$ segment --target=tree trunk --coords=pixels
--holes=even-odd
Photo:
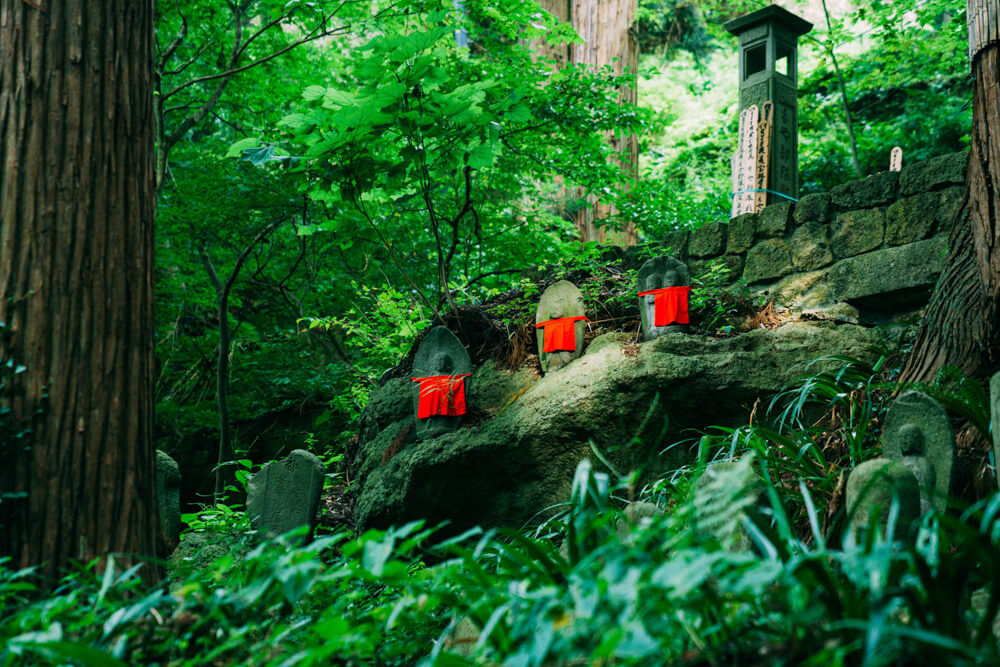
[[[219,444],[215,473],[214,501],[217,505],[224,500],[226,487],[235,481],[235,470],[232,463],[234,456],[228,399],[229,359],[231,350],[231,337],[229,325],[229,309],[228,305],[229,293],[236,276],[232,275],[225,285],[221,282],[206,250],[202,248],[200,255],[216,294],[216,305],[219,322],[219,342],[218,346],[216,380],[219,429]]]
[[[570,48],[570,61],[575,64],[585,64],[594,70],[610,66],[618,77],[627,71],[632,73],[633,85],[621,89],[621,103],[635,104],[637,100],[635,81],[638,63],[638,49],[634,27],[637,11],[637,0],[573,0],[570,12],[573,27],[585,42],[581,44],[572,44]],[[634,245],[638,240],[634,225],[628,223],[622,231],[609,233],[598,222],[616,213],[614,207],[600,202],[591,195],[590,206],[584,206],[576,214],[575,222],[583,241],[605,241],[624,246]],[[614,150],[624,153],[623,172],[634,179],[638,174],[638,139],[635,135],[621,136],[609,134],[608,140]],[[582,197],[582,190],[576,193]]]
[[[554,58],[560,66],[566,63],[585,64],[594,70],[610,65],[619,77],[627,70],[633,75],[633,86],[621,89],[621,102],[634,104],[637,100],[637,90],[634,83],[638,62],[638,48],[634,27],[637,11],[637,0],[541,0],[539,5],[555,18],[569,22],[586,43],[580,44],[552,46],[542,43],[535,46],[535,52],[541,57]],[[582,241],[606,241],[625,246],[633,245],[639,241],[635,227],[630,223],[620,232],[607,233],[599,221],[615,213],[614,207],[600,202],[592,195],[587,197],[583,188],[575,188],[570,193],[574,199],[586,198],[588,203],[576,212],[574,220]],[[623,172],[634,179],[638,173],[638,139],[634,134],[624,137],[608,134],[608,141],[616,151],[623,152],[626,158],[621,164]]]
[[[1000,368],[1000,324],[997,320],[1000,301],[1000,226],[996,217],[1000,206],[1000,114],[1000,53],[997,30],[1000,6],[997,0],[968,0],[970,47],[975,78],[971,143],[963,200],[951,233],[945,268],[935,288],[914,347],[901,376],[903,382],[931,381],[942,367],[952,364],[968,375],[987,375]]]
[[[84,562],[115,552],[135,559],[153,555],[158,532],[153,436],[153,71],[153,0],[48,0],[42,3],[0,0],[0,303],[0,318],[9,334],[0,340],[0,357],[27,367],[2,389],[0,418],[17,430],[30,429],[22,441],[0,441],[0,555],[12,555],[15,568],[41,564],[41,574],[54,577],[72,558]],[[143,568],[147,577],[158,576],[154,565]]]

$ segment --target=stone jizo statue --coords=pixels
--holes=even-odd
[[[637,278],[637,288],[643,340],[652,340],[668,331],[684,329],[689,322],[688,302],[690,289],[690,275],[685,264],[666,254],[649,260],[640,268]]]
[[[937,401],[920,392],[910,391],[897,398],[889,408],[883,429],[883,449],[885,458],[902,462],[912,473],[917,481],[921,499],[921,513],[925,514],[933,508],[944,511],[951,488],[955,443],[955,438],[947,412]]]
[[[416,433],[419,440],[426,440],[458,428],[467,409],[466,402],[467,383],[472,370],[471,360],[460,340],[444,326],[433,327],[425,336],[414,357],[413,374],[413,398],[417,416]]]
[[[585,310],[582,294],[576,286],[564,280],[551,285],[542,295],[536,313],[536,325],[540,364],[543,372],[547,373],[563,367],[581,355],[583,351],[586,318],[584,314]]]
[[[900,461],[881,458],[860,463],[850,474],[847,485],[846,498],[849,521],[848,535],[844,538],[847,545],[865,542],[869,528],[874,527],[889,540],[900,539],[908,540],[913,533],[912,525],[921,515],[921,496],[917,479],[906,464]],[[887,535],[890,510],[895,500],[897,515],[893,535]]]
[[[177,547],[181,530],[180,491],[181,477],[178,465],[174,459],[162,451],[156,449],[156,487],[160,525],[164,542],[163,546],[167,555]]]

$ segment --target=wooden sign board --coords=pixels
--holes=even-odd
[[[768,171],[769,173],[771,139],[773,124],[773,103],[769,101],[762,105],[761,117],[758,127],[758,145],[755,160],[755,188],[753,211],[757,212],[763,209],[767,204],[767,189],[769,184]]]
[[[759,107],[754,105],[740,113],[738,150],[735,161],[735,176],[736,186],[734,191],[732,217],[754,211],[754,194],[751,190],[755,189],[759,130]]]

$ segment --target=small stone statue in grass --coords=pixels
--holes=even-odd
[[[586,322],[584,301],[580,290],[570,282],[564,280],[555,283],[545,290],[541,297],[536,313],[536,325],[540,364],[543,372],[547,373],[561,368],[582,355]]]
[[[883,449],[885,458],[900,461],[910,469],[917,481],[921,499],[921,514],[926,514],[934,507],[940,512],[944,511],[951,488],[953,462],[955,453],[955,438],[947,412],[938,402],[925,394],[915,391],[910,391],[903,394],[893,402],[887,413],[883,429]]]
[[[637,280],[637,289],[643,339],[648,341],[658,337],[668,331],[684,330],[689,323],[688,301],[691,281],[689,272],[685,264],[670,256],[663,255],[647,260],[638,271]]]
[[[921,496],[917,479],[906,464],[900,461],[882,458],[862,462],[851,472],[847,482],[846,499],[849,522],[845,545],[865,543],[870,530],[875,529],[889,540],[901,539],[909,540],[913,534],[912,524],[921,516]],[[895,500],[897,513],[892,535],[887,535],[890,510]]]
[[[443,326],[435,326],[424,336],[414,358],[412,379],[414,383],[412,394],[417,417],[416,424],[416,434],[419,440],[426,440],[457,429],[461,426],[462,417],[466,412],[466,394],[468,379],[472,371],[471,358],[461,342],[449,329]]]
[[[163,547],[167,556],[178,546],[181,529],[180,494],[181,477],[178,465],[174,459],[162,451],[156,449],[156,487],[160,525],[164,542]]]

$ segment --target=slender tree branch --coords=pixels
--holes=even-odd
[[[831,57],[831,61],[840,87],[845,118],[845,123],[848,135],[853,167],[857,176],[861,177],[863,174],[857,151],[857,144],[853,129],[853,122],[849,107],[850,104],[845,81],[837,61],[833,46],[832,44],[824,48]],[[828,32],[832,32],[832,24],[827,6],[826,0],[822,0],[822,5],[827,25]]]
[[[223,78],[227,79],[238,73],[254,68],[282,55],[303,44],[311,42],[321,38],[345,32],[350,28],[343,26],[334,30],[324,31],[318,34],[313,34],[315,30],[310,32],[307,36],[292,43],[266,56],[239,67],[231,67],[225,71],[192,79],[176,87],[164,95],[165,99],[171,97],[189,86],[208,81]],[[328,19],[324,18],[320,25],[325,25]]]
[[[180,9],[176,0],[174,4],[176,10],[182,21],[181,30],[171,43],[167,46],[156,65],[156,70],[162,72],[166,62],[170,59],[187,36],[188,28],[187,20],[183,13]]]

